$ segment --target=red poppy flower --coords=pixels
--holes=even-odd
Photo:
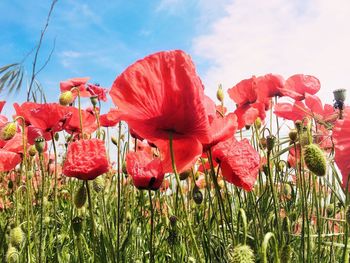
[[[9,171],[15,168],[17,164],[21,163],[21,159],[20,155],[10,151],[2,149],[0,149],[0,172],[4,172]]]
[[[256,85],[256,79],[258,79],[254,76],[248,79],[245,79],[241,81],[233,87],[229,89],[227,91],[231,99],[236,103],[238,107],[256,102],[258,97],[257,98]]]
[[[168,172],[170,159],[167,159],[169,150],[169,134],[173,134],[176,164],[180,172],[183,168],[193,164],[202,151],[202,143],[209,143],[210,139],[209,128],[209,122],[204,103],[204,92],[202,82],[195,72],[195,68],[189,56],[182,51],[176,50],[174,51],[160,52],[149,56],[135,63],[127,68],[115,81],[110,92],[113,101],[118,107],[121,114],[121,119],[126,121],[130,127],[141,137],[153,142],[166,155],[162,157],[166,163],[163,167],[164,171]],[[186,154],[186,158],[181,157]]]
[[[260,164],[260,157],[257,151],[252,147],[247,139],[241,141],[237,141],[233,136],[232,138],[226,141],[218,143],[217,145],[213,147],[212,152],[213,157],[216,161],[220,163],[221,167],[222,175],[226,181],[231,183],[248,191],[252,190],[258,175]]]
[[[265,105],[264,103],[256,102],[256,103],[245,105],[243,105],[237,108],[234,112],[234,113],[237,117],[238,126],[236,128],[241,129],[246,126],[251,126],[255,121],[258,117],[263,121],[265,119],[266,115],[265,109]]]
[[[161,185],[163,181],[164,175],[160,158],[153,159],[151,154],[150,154],[145,151],[139,151],[137,152],[128,152],[126,159],[126,166],[128,173],[133,179],[134,186],[140,189],[144,189],[157,190]]]
[[[350,135],[350,107],[345,107],[343,116],[344,116],[342,120],[337,120],[333,129],[333,136],[335,148],[335,161],[341,172],[343,177],[343,187],[346,188],[347,181],[350,174],[350,139],[349,141]],[[350,185],[349,188],[350,190]]]
[[[207,150],[221,141],[224,141],[228,139],[233,136],[237,128],[237,116],[233,113],[231,113],[226,116],[222,117],[221,116],[219,117],[215,116],[215,117],[210,124],[211,142],[208,144],[203,145],[203,151]]]
[[[281,91],[284,96],[289,96],[289,97],[299,101],[304,99],[306,94],[310,94],[313,95],[317,93],[320,89],[320,82],[317,78],[313,76],[300,74],[296,74],[288,78],[285,83],[284,87]]]
[[[70,143],[68,147],[66,159],[63,166],[63,174],[69,177],[74,177],[83,180],[92,180],[101,174],[106,173],[109,169],[109,165],[106,152],[105,146],[103,140],[94,139],[89,140],[81,140]]]
[[[82,97],[89,97],[91,96],[89,92],[87,90],[85,85],[89,79],[89,77],[85,77],[83,78],[77,78],[69,79],[65,81],[60,82],[60,90],[62,93],[67,91],[71,91],[73,94],[74,98],[79,95],[77,90],[71,90],[75,87],[79,89],[80,95]]]
[[[30,110],[34,109],[39,104],[32,102],[25,102],[20,106],[18,103],[14,103],[13,105],[15,109],[16,113],[17,114],[12,117],[15,118],[18,116],[20,116],[24,118],[26,125],[30,125],[30,121],[29,118],[30,114]],[[18,120],[20,124],[22,123],[20,119]]]
[[[284,83],[285,81],[283,77],[279,75],[275,74],[267,74],[265,75],[257,78],[256,80],[256,84],[257,100],[266,104],[271,99],[269,98],[277,97],[275,96],[280,97],[284,95],[282,91],[284,87]]]
[[[64,130],[71,134],[76,133],[81,133],[80,120],[79,109],[74,107],[65,107],[68,108],[70,113],[71,113],[71,116],[64,126]],[[81,114],[83,126],[83,129],[84,133],[89,134],[93,133],[97,128],[97,124],[96,119],[94,113],[88,110],[81,110]]]
[[[106,94],[108,93],[108,89],[100,87],[99,85],[95,84],[87,84],[87,90],[90,94],[92,96],[97,96],[99,100],[106,102],[107,101],[107,97]]]
[[[332,122],[336,119],[337,115],[332,106],[327,104],[323,106],[321,100],[315,95],[305,94],[305,104],[300,101],[295,101],[293,105],[289,103],[277,103],[274,108],[274,113],[279,117],[290,120],[294,121],[298,120],[302,120],[306,117],[311,117],[320,123],[325,122]]]
[[[63,130],[63,126],[69,116],[70,116],[67,107],[62,106],[56,103],[46,103],[44,104],[35,104],[30,105],[31,108],[28,113],[25,113],[26,117],[32,125],[40,129],[44,132],[52,132],[54,133]]]
[[[100,115],[99,119],[101,127],[113,127],[120,122],[119,114],[116,109],[111,109],[108,113]]]

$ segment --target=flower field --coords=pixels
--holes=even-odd
[[[289,76],[270,74],[245,79],[224,90],[220,85],[215,99],[208,97],[191,57],[180,49],[152,54],[135,62],[123,71],[108,89],[89,83],[89,78],[74,78],[57,83],[57,101],[0,102],[0,114],[3,109],[12,114],[0,116],[0,262],[226,262],[230,263],[273,262],[349,262],[350,243],[349,238],[350,211],[349,207],[350,141],[350,108],[346,102],[346,89],[338,89],[328,95],[334,97],[334,105],[324,104],[317,95],[322,86],[316,76],[300,74]],[[113,106],[107,113],[101,110],[109,101]],[[2,76],[12,67],[0,68]]]

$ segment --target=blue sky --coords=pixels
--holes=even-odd
[[[157,0],[153,1],[139,0],[122,1],[94,0],[59,0],[54,10],[40,56],[44,60],[49,53],[56,38],[56,46],[51,60],[46,68],[38,77],[44,86],[50,101],[56,100],[59,92],[59,82],[68,78],[90,76],[92,81],[109,88],[118,74],[136,60],[156,51],[174,49],[183,49],[193,57],[199,73],[206,87],[206,93],[213,97],[219,83],[223,84],[224,89],[230,88],[242,79],[261,74],[274,73],[280,74],[286,78],[293,74],[301,73],[314,75],[320,79],[322,86],[319,96],[326,102],[332,103],[332,90],[339,88],[349,88],[348,79],[350,67],[350,15],[350,0],[298,0],[294,1],[286,0]],[[45,21],[51,0],[1,0],[0,5],[1,14],[0,19],[0,65],[20,61],[36,44]],[[32,56],[24,62],[29,73]],[[0,99],[4,99],[6,94],[0,94]]]

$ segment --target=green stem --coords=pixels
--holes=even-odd
[[[88,199],[89,209],[91,224],[91,234],[93,246],[94,255],[93,255],[95,260],[96,249],[96,245],[95,224],[93,210],[93,206],[92,202],[90,189],[88,181],[86,180],[85,182],[86,186]]]
[[[152,201],[152,196],[150,188],[148,191],[150,205],[151,213],[151,221],[150,238],[149,242],[150,258],[150,263],[154,263],[153,243],[153,238],[154,220],[154,211]]]
[[[180,180],[176,167],[174,154],[173,147],[173,137],[171,133],[170,134],[169,138],[170,148],[170,152],[171,156],[172,164],[173,171],[175,175],[177,184],[179,188],[181,200],[182,200],[186,223],[188,228],[190,232],[191,241],[193,242],[195,250],[196,256],[200,262],[202,261],[197,242],[196,241],[192,227],[192,226],[189,219],[189,215],[187,209],[183,192],[181,187]]]

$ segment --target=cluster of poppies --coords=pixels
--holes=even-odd
[[[60,103],[47,103],[41,104],[26,102],[21,105],[14,103],[16,124],[9,122],[5,116],[0,115],[0,157],[0,171],[10,171],[21,162],[25,150],[30,149],[39,136],[48,141],[54,139],[56,133],[64,130],[71,135],[63,165],[63,175],[86,180],[91,180],[108,171],[110,167],[103,140],[90,138],[101,127],[112,127],[121,121],[127,122],[131,136],[141,141],[146,140],[150,146],[134,152],[129,152],[126,158],[127,173],[132,176],[134,185],[138,188],[156,190],[162,183],[165,174],[174,172],[174,168],[180,173],[195,167],[199,157],[209,157],[218,165],[225,180],[249,191],[253,188],[260,168],[260,156],[247,139],[237,140],[235,136],[236,131],[252,125],[259,119],[264,122],[267,111],[272,110],[279,117],[294,121],[312,117],[317,123],[316,130],[322,133],[319,138],[324,147],[332,148],[331,141],[331,124],[335,126],[333,134],[336,154],[335,159],[344,177],[348,176],[350,168],[349,163],[350,142],[345,135],[350,135],[350,119],[349,108],[344,106],[342,120],[338,120],[338,111],[331,105],[323,105],[316,95],[320,88],[320,81],[312,76],[300,74],[292,76],[285,80],[282,76],[269,74],[243,80],[228,90],[228,94],[238,107],[230,113],[222,104],[216,105],[214,101],[204,94],[204,88],[189,55],[179,50],[174,50],[152,54],[134,63],[115,79],[109,93],[116,107],[105,114],[100,114],[98,103],[107,100],[107,90],[95,84],[88,84],[88,78],[78,78],[60,82]],[[93,107],[89,109],[71,106],[80,97],[90,97]],[[273,103],[273,97],[287,97],[294,103]],[[217,97],[222,100],[221,92]],[[1,102],[0,109],[5,104]]]

